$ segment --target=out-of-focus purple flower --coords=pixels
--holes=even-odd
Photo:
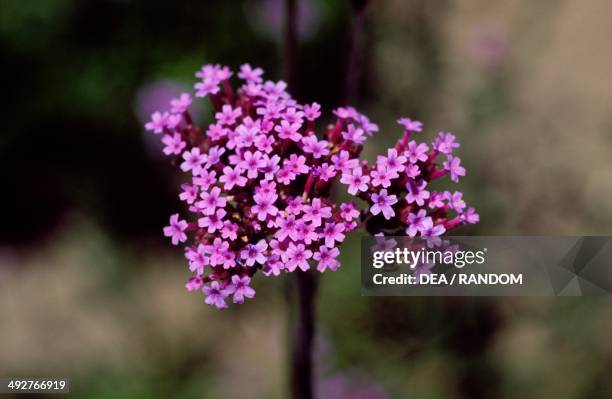
[[[412,132],[421,132],[423,127],[423,125],[420,121],[416,120],[413,120],[409,118],[398,118],[397,123],[403,126],[405,130],[405,131]]]
[[[171,108],[171,112],[179,114],[184,112],[188,109],[192,102],[191,94],[187,93],[182,93],[179,97],[171,100],[170,102]]]

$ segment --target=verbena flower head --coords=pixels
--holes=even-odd
[[[209,98],[215,110],[214,119],[207,127],[195,126],[189,111],[193,98],[190,93],[183,93],[169,104],[169,111],[155,112],[145,128],[161,136],[165,155],[177,158],[177,163],[188,181],[181,185],[180,199],[186,203],[189,213],[182,218],[174,213],[163,233],[176,245],[186,242],[185,253],[192,275],[186,283],[188,291],[204,291],[206,303],[221,309],[226,307],[228,302],[240,303],[256,294],[250,285],[251,279],[258,271],[269,277],[313,267],[322,272],[339,268],[338,248],[348,233],[356,228],[359,213],[352,203],[333,204],[330,198],[330,189],[336,177],[359,164],[358,158],[363,141],[379,128],[353,108],[341,108],[335,111],[338,120],[319,136],[314,132],[321,108],[318,103],[298,104],[287,92],[285,82],[263,81],[263,70],[244,64],[236,76],[243,82],[235,89],[229,80],[234,74],[227,66],[207,65],[196,73],[195,98]]]
[[[289,95],[284,82],[263,81],[263,70],[244,64],[236,75],[241,83],[235,88],[230,80],[235,74],[227,67],[206,64],[198,73],[194,96],[186,92],[170,102],[168,111],[154,112],[145,129],[161,136],[164,154],[173,158],[186,178],[178,198],[186,203],[188,214],[181,218],[178,213],[172,215],[164,233],[174,245],[185,244],[184,252],[192,275],[185,284],[186,290],[204,292],[205,302],[220,309],[226,308],[229,301],[240,304],[256,295],[250,284],[254,275],[277,276],[284,273],[305,271],[314,267],[320,272],[339,269],[339,246],[356,226],[359,215],[370,233],[378,233],[427,237],[436,237],[460,224],[475,223],[480,219],[472,208],[467,208],[460,192],[438,192],[429,187],[432,181],[447,175],[455,182],[466,173],[454,151],[459,145],[451,133],[440,133],[430,146],[410,140],[411,133],[423,130],[421,122],[405,118],[398,121],[405,128],[403,137],[371,166],[358,160],[364,141],[378,131],[378,126],[350,106],[333,110],[336,120],[316,134],[321,108],[318,103],[300,104]],[[207,98],[215,109],[214,120],[206,127],[196,126],[189,112],[194,98]],[[330,197],[331,187],[339,182],[347,184],[349,193],[359,197],[369,205],[363,215],[353,203],[333,203]],[[444,157],[442,166],[435,160]]]

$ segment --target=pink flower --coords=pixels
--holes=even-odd
[[[250,151],[246,151],[243,155],[243,160],[240,164],[241,167],[247,171],[247,175],[250,180],[258,176],[259,168],[263,168],[266,164],[259,151],[252,153]]]
[[[304,152],[309,153],[316,159],[320,158],[328,154],[329,154],[329,149],[326,147],[330,144],[324,140],[319,140],[313,135],[302,138],[302,142],[303,146],[302,149]]]
[[[227,200],[226,198],[220,196],[221,188],[215,187],[209,192],[203,191],[200,195],[201,200],[196,205],[200,208],[204,215],[211,215],[215,213],[216,208],[222,208],[226,206]]]
[[[205,303],[207,304],[216,306],[219,309],[227,308],[227,303],[226,305],[225,299],[228,295],[226,290],[222,289],[218,281],[214,281],[208,286],[204,286],[202,291],[206,294]]]
[[[312,121],[316,120],[321,114],[320,110],[322,108],[321,107],[318,103],[314,102],[312,104],[308,105],[304,105],[304,114],[307,120]]]
[[[210,94],[217,94],[219,91],[219,81],[215,79],[204,79],[203,81],[195,84],[194,87],[196,90],[196,97],[205,97]]]
[[[199,275],[202,275],[204,272],[204,267],[210,263],[210,259],[207,255],[207,249],[203,244],[199,244],[196,250],[190,248],[186,251],[185,255],[189,262],[189,267],[190,271],[195,272]]]
[[[460,165],[461,161],[460,158],[452,156],[453,155],[448,155],[447,160],[443,163],[443,167],[450,172],[451,176],[451,180],[458,183],[459,176],[465,176],[466,170]]]
[[[179,194],[179,199],[188,203],[188,204],[192,204],[195,200],[197,198],[198,192],[198,187],[194,185],[182,184],[181,187],[184,191]]]
[[[297,222],[296,232],[297,230],[297,235],[301,241],[302,241],[307,245],[311,244],[319,239],[319,234],[315,230],[317,226],[312,223],[308,223],[302,220]]]
[[[461,213],[466,206],[466,203],[462,200],[463,195],[461,192],[457,192],[451,193],[447,191],[445,191],[443,195],[448,201],[449,206],[454,209],[457,213]]]
[[[274,235],[279,241],[285,240],[284,239],[289,236],[292,239],[297,239],[297,224],[293,215],[288,215],[284,217],[281,216],[277,217],[276,223],[278,227],[278,229]]]
[[[415,214],[413,213],[409,213],[407,220],[408,226],[406,229],[406,234],[411,237],[415,237],[419,232],[425,229],[423,222],[426,218],[426,210],[422,209]]]
[[[292,214],[296,215],[300,214],[303,210],[304,207],[302,198],[298,196],[294,197],[290,197],[286,199],[286,204],[287,202],[286,211]]]
[[[407,160],[406,156],[400,155],[398,156],[396,149],[388,149],[387,153],[387,157],[381,156],[377,156],[377,167],[386,169],[392,178],[396,178],[405,168],[405,164]]]
[[[288,160],[285,160],[285,165],[292,173],[297,174],[303,174],[308,173],[310,169],[306,164],[307,159],[303,155],[298,156],[292,153]]]
[[[257,141],[258,137],[262,137],[259,134],[259,127],[255,126],[247,127],[244,125],[240,125],[236,130],[238,141],[236,141],[236,147],[241,148],[246,148],[250,147]]]
[[[382,189],[379,193],[372,193],[371,196],[372,206],[370,207],[370,211],[373,215],[377,215],[382,212],[384,218],[388,220],[395,215],[395,213],[392,207],[393,204],[397,203],[397,197],[394,195],[388,195],[386,189]]]
[[[356,195],[360,191],[368,191],[368,182],[370,181],[370,177],[362,174],[361,168],[357,168],[353,170],[352,174],[342,174],[341,182],[349,185],[348,192],[352,195]]]
[[[406,156],[411,163],[415,163],[419,161],[425,161],[428,159],[426,154],[429,149],[427,145],[423,143],[418,144],[414,141],[410,141],[408,144],[408,148],[405,153]]]
[[[315,227],[320,226],[322,222],[321,219],[324,218],[330,218],[332,214],[330,207],[322,206],[321,200],[318,198],[314,198],[311,205],[305,205],[303,209],[304,209],[304,215],[303,219],[306,221],[311,221]]]
[[[245,260],[245,264],[250,267],[254,265],[256,262],[263,265],[266,261],[266,257],[263,252],[268,248],[268,246],[265,240],[259,240],[257,244],[247,244],[245,248],[241,252],[241,258]]]
[[[341,213],[341,217],[346,221],[351,221],[355,218],[359,216],[360,212],[358,211],[353,203],[343,203],[340,205]]]
[[[359,144],[361,144],[366,140],[366,136],[364,134],[364,130],[360,128],[355,128],[354,124],[349,124],[347,127],[347,131],[343,132],[342,131],[342,136],[345,140],[353,142]]]
[[[343,233],[345,229],[343,224],[339,223],[338,224],[334,223],[327,223],[324,228],[322,234],[325,240],[325,245],[330,248],[332,248],[335,246],[335,242],[341,242],[345,239],[345,235]]]
[[[241,116],[242,112],[240,107],[234,108],[230,105],[222,105],[222,111],[215,114],[215,117],[221,125],[233,125],[236,121],[237,118]]]
[[[186,282],[185,287],[189,292],[195,291],[201,289],[203,285],[203,281],[201,277],[199,276],[193,276],[189,278],[187,284]]]
[[[280,168],[279,166],[280,158],[277,154],[271,157],[265,155],[262,157],[263,161],[263,166],[260,167],[260,171],[265,174],[264,179],[268,180],[272,180]]]
[[[287,185],[293,180],[296,178],[296,175],[291,171],[289,167],[285,167],[281,169],[277,173],[276,177],[278,182],[282,184]]]
[[[223,218],[224,218],[227,212],[223,209],[218,208],[214,213],[199,219],[198,222],[198,226],[202,228],[207,228],[208,233],[212,233],[223,228],[224,224]]]
[[[216,177],[216,171],[209,171],[202,169],[200,173],[199,177],[193,177],[193,183],[198,186],[202,188],[203,190],[207,190],[210,186],[215,184],[217,182]]]
[[[223,176],[220,177],[219,181],[224,184],[224,190],[230,190],[236,185],[240,187],[244,187],[247,182],[247,178],[241,175],[242,169],[238,166],[232,168],[229,166],[223,167]]]
[[[441,236],[446,230],[443,225],[434,225],[432,220],[429,216],[422,221],[421,236],[425,238]]]
[[[206,163],[206,167],[208,168],[215,165],[220,162],[220,158],[225,152],[225,148],[222,148],[218,146],[213,146],[208,150]]]
[[[372,185],[375,187],[380,186],[387,188],[391,185],[391,175],[385,167],[380,167],[370,173]]]
[[[169,114],[167,112],[163,113],[158,112],[154,112],[151,116],[151,121],[145,124],[145,129],[148,131],[152,131],[156,134],[161,133],[166,126]]]
[[[341,150],[338,154],[332,156],[331,160],[335,168],[344,174],[350,174],[352,170],[358,167],[359,163],[358,159],[349,159],[350,157],[349,153],[345,150]]]
[[[327,163],[323,163],[322,165],[315,169],[315,171],[318,175],[319,179],[323,180],[324,181],[328,181],[334,178],[337,174],[337,172],[334,166],[330,165]]]
[[[174,154],[172,155],[177,155],[181,153],[187,144],[182,140],[180,133],[175,133],[172,135],[168,134],[163,136],[162,141],[165,146],[163,150],[164,154],[169,155]]]
[[[222,235],[222,237],[226,239],[235,240],[237,237],[238,226],[236,224],[226,220],[223,227],[221,231]]]
[[[291,272],[298,268],[304,271],[308,270],[310,267],[308,263],[308,259],[312,258],[313,252],[305,248],[306,247],[302,244],[295,245],[291,242],[287,250],[288,258],[287,269]]]
[[[430,196],[429,191],[425,190],[427,184],[423,179],[417,183],[410,181],[405,185],[408,190],[406,197],[406,201],[410,204],[415,203],[420,206],[423,206],[425,202]]]
[[[433,144],[434,149],[441,153],[448,155],[452,153],[453,149],[461,147],[460,144],[455,141],[456,137],[452,133],[446,132],[439,132],[438,135],[434,141]]]
[[[423,125],[420,121],[407,118],[404,117],[397,120],[397,123],[403,126],[406,131],[411,132],[421,132],[423,127]]]
[[[258,67],[254,69],[247,63],[241,65],[240,70],[238,77],[248,82],[253,83],[261,83],[262,79],[261,75],[263,74],[263,70]]]
[[[206,155],[201,154],[199,148],[195,147],[188,151],[184,151],[183,156],[184,162],[180,166],[182,171],[186,172],[190,170],[192,171],[193,175],[198,175],[202,169],[202,165],[206,162],[207,158]]]
[[[324,272],[328,268],[333,271],[336,271],[340,265],[340,262],[336,258],[339,254],[339,249],[334,247],[330,249],[325,246],[320,246],[318,252],[313,253],[313,259],[319,262],[316,269],[320,272]]]
[[[280,139],[287,139],[291,140],[295,142],[299,142],[303,136],[297,131],[301,128],[301,123],[290,123],[284,120],[282,120],[280,125],[277,125],[274,129],[278,134]]]
[[[211,124],[207,130],[206,133],[209,138],[213,141],[217,141],[228,135],[228,129],[219,124]]]
[[[269,195],[260,195],[258,194],[254,196],[255,205],[251,209],[252,212],[257,215],[257,220],[264,221],[268,215],[272,216],[276,216],[278,212],[278,208],[273,204],[276,200],[275,196]]]
[[[172,99],[170,102],[171,108],[171,112],[180,114],[184,112],[188,109],[192,102],[191,96],[187,93],[181,93],[180,97],[175,99]]]
[[[472,224],[478,223],[480,219],[479,215],[475,212],[474,208],[469,207],[461,216],[460,215],[461,220],[467,223]]]
[[[255,295],[255,291],[250,285],[250,278],[247,276],[240,277],[239,275],[233,275],[231,281],[233,282],[227,286],[226,291],[228,295],[233,294],[233,303],[244,303],[244,298],[252,299]]]
[[[178,245],[179,242],[185,242],[187,239],[187,235],[185,234],[188,224],[185,220],[179,220],[179,214],[177,213],[170,216],[170,226],[164,227],[163,232],[166,237],[171,237],[172,245]]]

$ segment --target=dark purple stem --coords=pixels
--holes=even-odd
[[[317,275],[312,270],[306,272],[298,271],[294,273],[295,277],[295,290],[297,294],[297,302],[295,305],[296,314],[294,318],[291,332],[293,339],[291,353],[291,397],[294,399],[309,399],[313,398],[313,347],[315,332],[315,319],[317,280]]]
[[[291,339],[290,360],[290,382],[291,398],[296,399],[313,399],[313,344],[315,332],[315,316],[317,277],[313,271],[291,273],[295,276],[295,289],[291,289],[289,293],[290,307],[290,335]],[[296,0],[285,0],[285,21],[283,59],[284,63],[284,79],[292,90],[296,92],[297,64],[297,7]]]
[[[285,8],[284,43],[283,55],[284,67],[284,78],[290,89],[294,92],[297,90],[296,86],[296,78],[297,74],[296,70],[297,42],[297,9],[296,0],[285,0]]]
[[[352,23],[347,65],[344,99],[344,104],[352,104],[357,100],[358,90],[358,86],[362,76],[364,66],[365,50],[364,35],[365,37],[365,13],[369,0],[352,0]]]

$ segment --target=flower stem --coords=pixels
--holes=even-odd
[[[293,273],[295,277],[295,290],[292,290],[294,294],[292,307],[293,313],[291,328],[291,340],[290,379],[291,397],[294,399],[309,399],[313,398],[313,347],[315,332],[315,317],[317,281],[317,276],[315,271],[310,270],[305,272],[299,271]]]

